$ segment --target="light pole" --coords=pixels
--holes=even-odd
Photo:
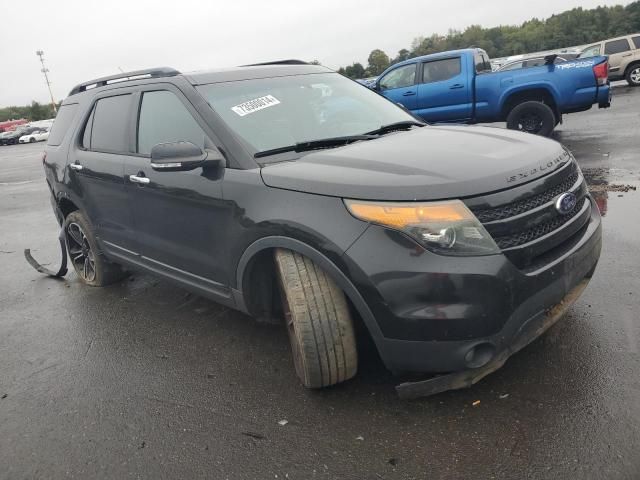
[[[44,74],[45,80],[50,94],[53,110],[57,115],[57,109],[56,105],[51,88],[51,82],[49,81],[48,74],[49,70],[46,68],[43,57],[44,53],[42,50],[38,50],[36,53],[37,56],[39,56],[42,66],[41,72]]]

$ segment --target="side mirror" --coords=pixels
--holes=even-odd
[[[180,141],[179,142],[163,143],[155,145],[151,151],[151,166],[153,170],[160,171],[186,171],[193,170],[200,167],[216,167],[221,168],[226,166],[225,160],[219,151],[208,149],[204,151],[197,146],[190,142]]]

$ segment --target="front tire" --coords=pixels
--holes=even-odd
[[[515,106],[510,112],[507,117],[507,129],[517,130],[542,136],[549,136],[554,130],[556,123],[556,117],[552,109],[547,105],[539,101],[528,101]]]
[[[627,81],[630,86],[636,87],[640,86],[640,64],[636,64],[629,68],[625,76]]]
[[[65,231],[67,247],[71,264],[82,282],[90,286],[102,287],[116,282],[127,276],[120,266],[107,260],[99,248],[95,238],[92,225],[80,211],[75,211],[67,216],[65,223]]]
[[[274,253],[280,284],[284,311],[296,372],[303,385],[308,388],[321,388],[343,382],[355,376],[357,369],[357,354],[355,333],[348,305],[344,293],[322,269],[308,258],[290,250],[278,249]]]
[[[29,139],[29,143],[33,143],[35,142],[35,138],[32,137]]]

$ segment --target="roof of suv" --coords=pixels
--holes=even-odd
[[[294,60],[286,60],[279,62],[268,62],[268,63],[184,73],[169,67],[159,67],[116,74],[87,81],[77,85],[70,91],[69,96],[116,83],[120,84],[129,81],[140,80],[146,78],[163,78],[181,76],[194,85],[274,77],[316,73],[333,72],[325,67]]]

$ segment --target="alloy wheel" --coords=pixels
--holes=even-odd
[[[70,223],[66,228],[67,235],[68,251],[77,273],[86,281],[90,282],[94,281],[96,277],[95,262],[95,258],[87,237],[78,223]]]

